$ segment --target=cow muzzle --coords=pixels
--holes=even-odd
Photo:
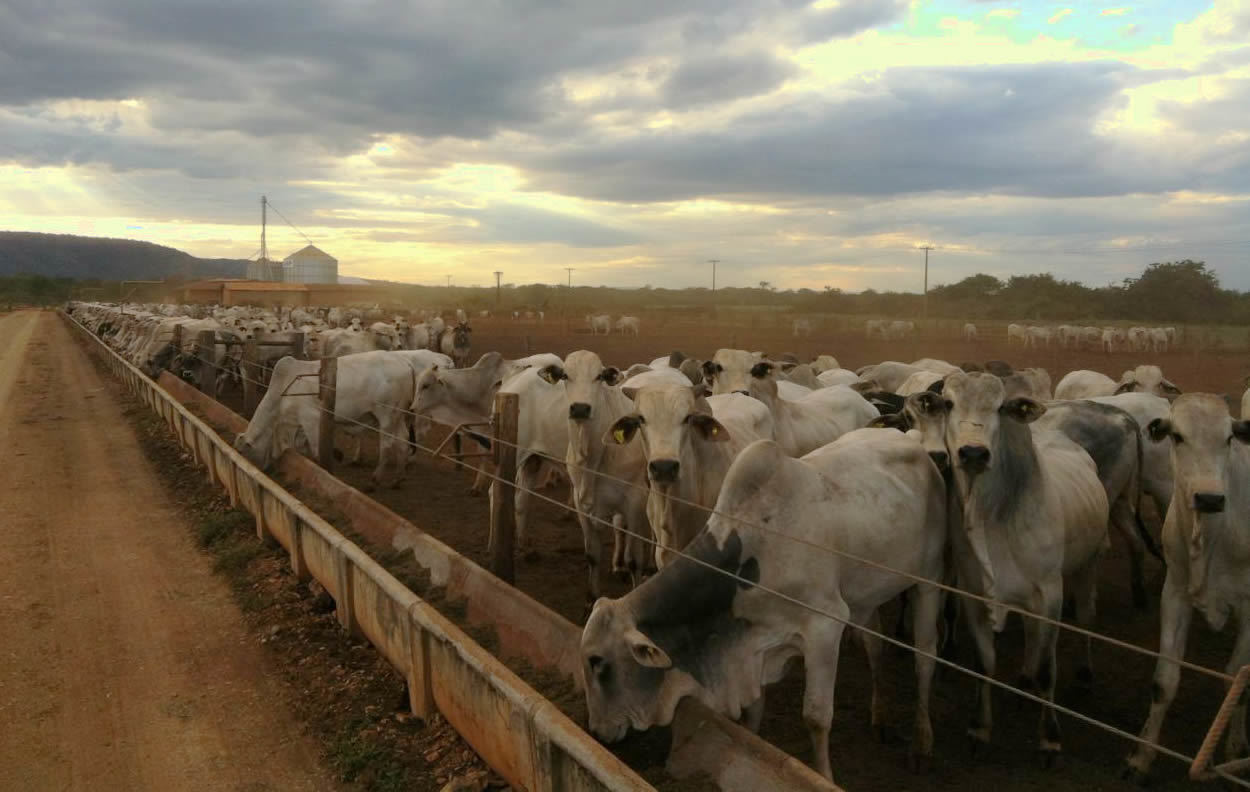
[[[982,445],[970,445],[961,446],[958,450],[959,465],[966,471],[974,474],[983,472],[989,465],[991,454],[990,450]]]
[[[1205,514],[1213,514],[1222,513],[1225,508],[1226,497],[1223,493],[1203,492],[1194,493],[1193,500],[1193,507],[1198,513]]]
[[[651,461],[648,466],[649,474],[652,481],[659,483],[673,483],[677,481],[680,469],[680,464],[678,460],[664,459]]]
[[[569,419],[576,421],[583,421],[588,420],[591,416],[591,404],[576,402],[569,405]]]

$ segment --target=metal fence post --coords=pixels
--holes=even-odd
[[[183,325],[177,323],[173,329],[173,337],[171,343],[173,345],[175,352],[170,358],[166,368],[172,370],[173,362],[182,354],[183,340]]]
[[[302,331],[297,331],[292,333],[292,356],[300,360],[307,359],[306,350],[306,334]]]
[[[318,397],[321,409],[319,421],[317,456],[319,464],[327,471],[332,470],[334,459],[334,418],[336,398],[337,374],[337,358],[332,357],[321,359],[318,379],[319,385],[319,393]]]
[[[254,413],[259,401],[260,395],[259,390],[260,384],[259,353],[257,342],[253,339],[245,342],[240,363],[243,395],[243,416],[250,418]]]
[[[198,388],[202,393],[215,397],[216,393],[215,385],[217,376],[215,356],[216,334],[213,330],[204,330],[197,335],[197,355],[200,362],[198,377]]]
[[[498,478],[492,482],[492,492],[490,518],[491,556],[491,571],[502,580],[510,584],[514,582],[514,556],[515,516],[513,503],[515,494],[518,426],[519,422],[519,396],[513,393],[496,393],[492,426],[493,444]]]

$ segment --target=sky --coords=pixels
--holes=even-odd
[[[260,245],[260,195],[270,198],[269,253],[278,259],[311,241],[338,258],[342,274],[433,284],[487,285],[499,269],[508,283],[566,283],[585,285],[680,287],[710,285],[713,258],[720,285],[920,291],[924,245],[931,245],[930,284],[950,283],[980,271],[1000,276],[1044,271],[1097,286],[1134,276],[1150,261],[1203,258],[1230,288],[1250,289],[1250,0],[1054,4],[939,0],[64,0],[0,0],[0,229],[134,238],[170,245],[201,256],[254,257]]]

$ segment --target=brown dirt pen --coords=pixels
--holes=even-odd
[[[1117,377],[1123,370],[1142,362],[1156,362],[1183,390],[1227,393],[1238,401],[1247,367],[1242,353],[1181,347],[1161,355],[1008,347],[1002,330],[992,333],[982,324],[982,341],[968,344],[957,337],[959,323],[938,335],[897,341],[865,340],[861,331],[814,332],[810,338],[796,338],[773,321],[716,324],[709,320],[644,321],[641,336],[591,336],[577,320],[566,334],[562,321],[550,319],[544,324],[491,320],[474,320],[474,353],[497,350],[510,358],[533,352],[553,352],[563,356],[576,349],[593,349],[607,362],[621,367],[650,360],[677,349],[696,357],[708,357],[719,347],[735,346],[777,355],[790,351],[805,360],[818,353],[833,354],[847,369],[881,361],[934,357],[954,362],[1004,359],[1016,366],[1045,366],[1055,383],[1067,371],[1087,367]],[[1038,707],[997,691],[993,746],[973,756],[964,732],[972,711],[973,682],[953,670],[939,668],[931,706],[936,737],[934,765],[920,776],[906,770],[907,737],[877,742],[869,728],[869,678],[866,660],[858,647],[848,647],[840,664],[831,752],[836,781],[850,791],[874,790],[994,788],[1003,792],[1040,789],[1123,790],[1135,788],[1118,777],[1131,744],[1099,729],[1062,717],[1065,753],[1059,768],[1044,769],[1035,753]],[[467,496],[470,476],[449,463],[418,454],[400,488],[372,493],[374,498],[486,567],[487,499]],[[1093,689],[1083,689],[1072,676],[1082,644],[1077,636],[1061,635],[1058,703],[1135,734],[1142,727],[1149,702],[1154,659],[1095,643]],[[581,622],[585,578],[580,533],[572,513],[534,499],[535,516],[530,520],[534,552],[517,563],[517,586],[571,620]],[[1155,651],[1158,641],[1158,595],[1165,570],[1151,559],[1146,580],[1153,597],[1147,612],[1132,609],[1126,557],[1115,539],[1100,578],[1098,630]],[[1164,745],[1193,754],[1224,695],[1221,683],[1186,671],[1162,735]],[[796,671],[769,692],[762,737],[806,760],[810,751],[800,715],[801,674]],[[910,654],[888,649],[884,665],[890,722],[900,736],[909,734],[915,683]],[[1231,651],[1232,633],[1214,634],[1196,617],[1187,659],[1221,670]],[[1014,618],[999,641],[999,678],[1013,683],[1023,643],[1019,620]],[[1193,789],[1181,764],[1161,756],[1154,767],[1154,790]],[[336,472],[353,487],[366,487],[372,463],[339,467]],[[961,634],[956,661],[971,666],[971,641]],[[616,597],[626,588],[611,582],[605,592]],[[568,494],[560,486],[548,494],[563,502]],[[1159,519],[1150,512],[1147,521],[1157,536]],[[227,393],[226,402],[239,409],[238,393]],[[893,626],[893,613],[886,612],[884,623]]]

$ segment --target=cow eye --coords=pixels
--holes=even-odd
[[[1179,445],[1184,443],[1184,438],[1181,434],[1173,432],[1171,437],[1175,444]]]

